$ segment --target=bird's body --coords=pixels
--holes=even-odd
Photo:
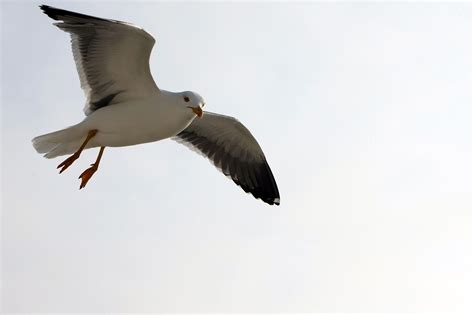
[[[145,99],[138,99],[133,101],[116,104],[99,109],[86,118],[80,123],[86,130],[95,129],[99,130],[94,140],[97,146],[106,146],[115,147],[126,146],[162,140],[176,135],[187,127],[194,120],[196,116],[193,112],[186,108],[175,105],[180,97],[177,94],[161,90],[161,92]]]
[[[249,131],[234,118],[207,112],[203,116],[204,99],[197,93],[188,91],[176,93],[159,89],[154,82],[149,69],[149,56],[155,41],[153,37],[140,28],[129,23],[95,17],[42,5],[41,9],[50,17],[61,22],[54,25],[71,34],[74,57],[81,83],[87,99],[84,109],[86,116],[82,122],[70,127],[34,138],[33,145],[39,153],[45,153],[45,157],[50,158],[69,154],[73,154],[57,167],[63,172],[80,156],[81,151],[89,148],[100,147],[98,158],[92,166],[80,175],[82,189],[97,169],[105,147],[115,147],[128,146],[171,138],[187,145],[205,155],[225,174],[246,191],[270,204],[279,204],[279,193],[272,173],[260,147]]]
[[[33,144],[40,153],[47,153],[46,157],[51,158],[62,155],[72,154],[80,145],[89,130],[98,130],[97,134],[86,145],[85,149],[103,146],[108,147],[120,147],[158,141],[175,136],[189,125],[196,116],[193,112],[186,108],[174,105],[180,98],[179,94],[166,91],[162,91],[146,98],[122,102],[100,108],[84,118],[82,122],[58,132],[34,138]],[[57,147],[51,151],[47,151],[50,147],[41,148],[43,138],[47,139],[52,135],[63,137],[62,141],[65,145]],[[56,140],[51,144],[56,144],[58,140]]]

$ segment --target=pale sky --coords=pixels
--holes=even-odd
[[[472,311],[471,96],[471,4],[309,3],[203,3],[51,2],[47,4],[92,15],[138,23],[158,40],[151,57],[151,70],[159,87],[173,91],[194,90],[206,98],[206,110],[235,116],[249,128],[262,146],[281,192],[281,207],[269,206],[242,191],[201,156],[170,140],[130,147],[106,149],[101,166],[84,190],[79,191],[78,175],[94,161],[98,150],[89,150],[64,173],[58,176],[56,167],[65,157],[48,160],[35,152],[30,141],[34,137],[82,121],[84,98],[73,61],[68,35],[54,27],[35,2],[1,3],[2,147],[2,312],[33,312],[376,312]]]

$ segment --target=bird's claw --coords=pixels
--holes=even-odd
[[[74,154],[69,157],[60,164],[57,167],[57,169],[61,168],[60,172],[58,173],[60,174],[64,171],[71,165],[73,164],[73,162],[79,158],[79,154],[74,153]]]
[[[80,180],[81,178],[81,184],[79,189],[81,189],[85,187],[87,183],[95,172],[96,172],[98,168],[95,164],[91,164],[91,167],[85,170],[79,177]]]

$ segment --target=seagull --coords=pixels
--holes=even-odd
[[[127,22],[90,16],[41,4],[40,8],[47,16],[59,22],[53,24],[60,29],[70,34],[74,59],[82,88],[86,97],[86,102],[83,110],[86,116],[80,123],[61,130],[36,137],[32,140],[33,148],[47,158],[70,155],[67,159],[58,165],[59,173],[63,172],[79,158],[83,150],[98,147],[99,151],[95,162],[79,176],[81,180],[80,189],[84,188],[98,168],[103,154],[106,147],[120,147],[158,141],[169,138],[183,144],[206,157],[225,175],[246,192],[270,205],[280,205],[280,198],[278,188],[263,151],[248,129],[234,117],[203,111],[206,102],[198,93],[190,91],[180,92],[172,92],[157,88],[150,71],[149,58],[156,39],[143,29]]]

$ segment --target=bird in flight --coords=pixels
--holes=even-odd
[[[280,197],[276,182],[262,150],[256,140],[247,128],[235,118],[202,110],[206,101],[197,93],[189,91],[175,93],[161,89],[156,86],[150,71],[149,58],[156,39],[140,27],[126,22],[90,16],[45,5],[40,5],[41,10],[52,19],[58,21],[55,25],[62,30],[70,34],[73,54],[81,85],[86,97],[84,112],[86,116],[80,123],[61,130],[36,137],[32,141],[34,148],[48,158],[66,155],[71,155],[57,166],[61,174],[80,157],[82,150],[99,147],[99,151],[96,161],[78,177],[81,179],[80,189],[84,188],[99,166],[105,147],[115,147],[128,146],[170,138],[189,147],[205,156],[225,175],[230,178],[246,192],[271,205],[280,205]]]

